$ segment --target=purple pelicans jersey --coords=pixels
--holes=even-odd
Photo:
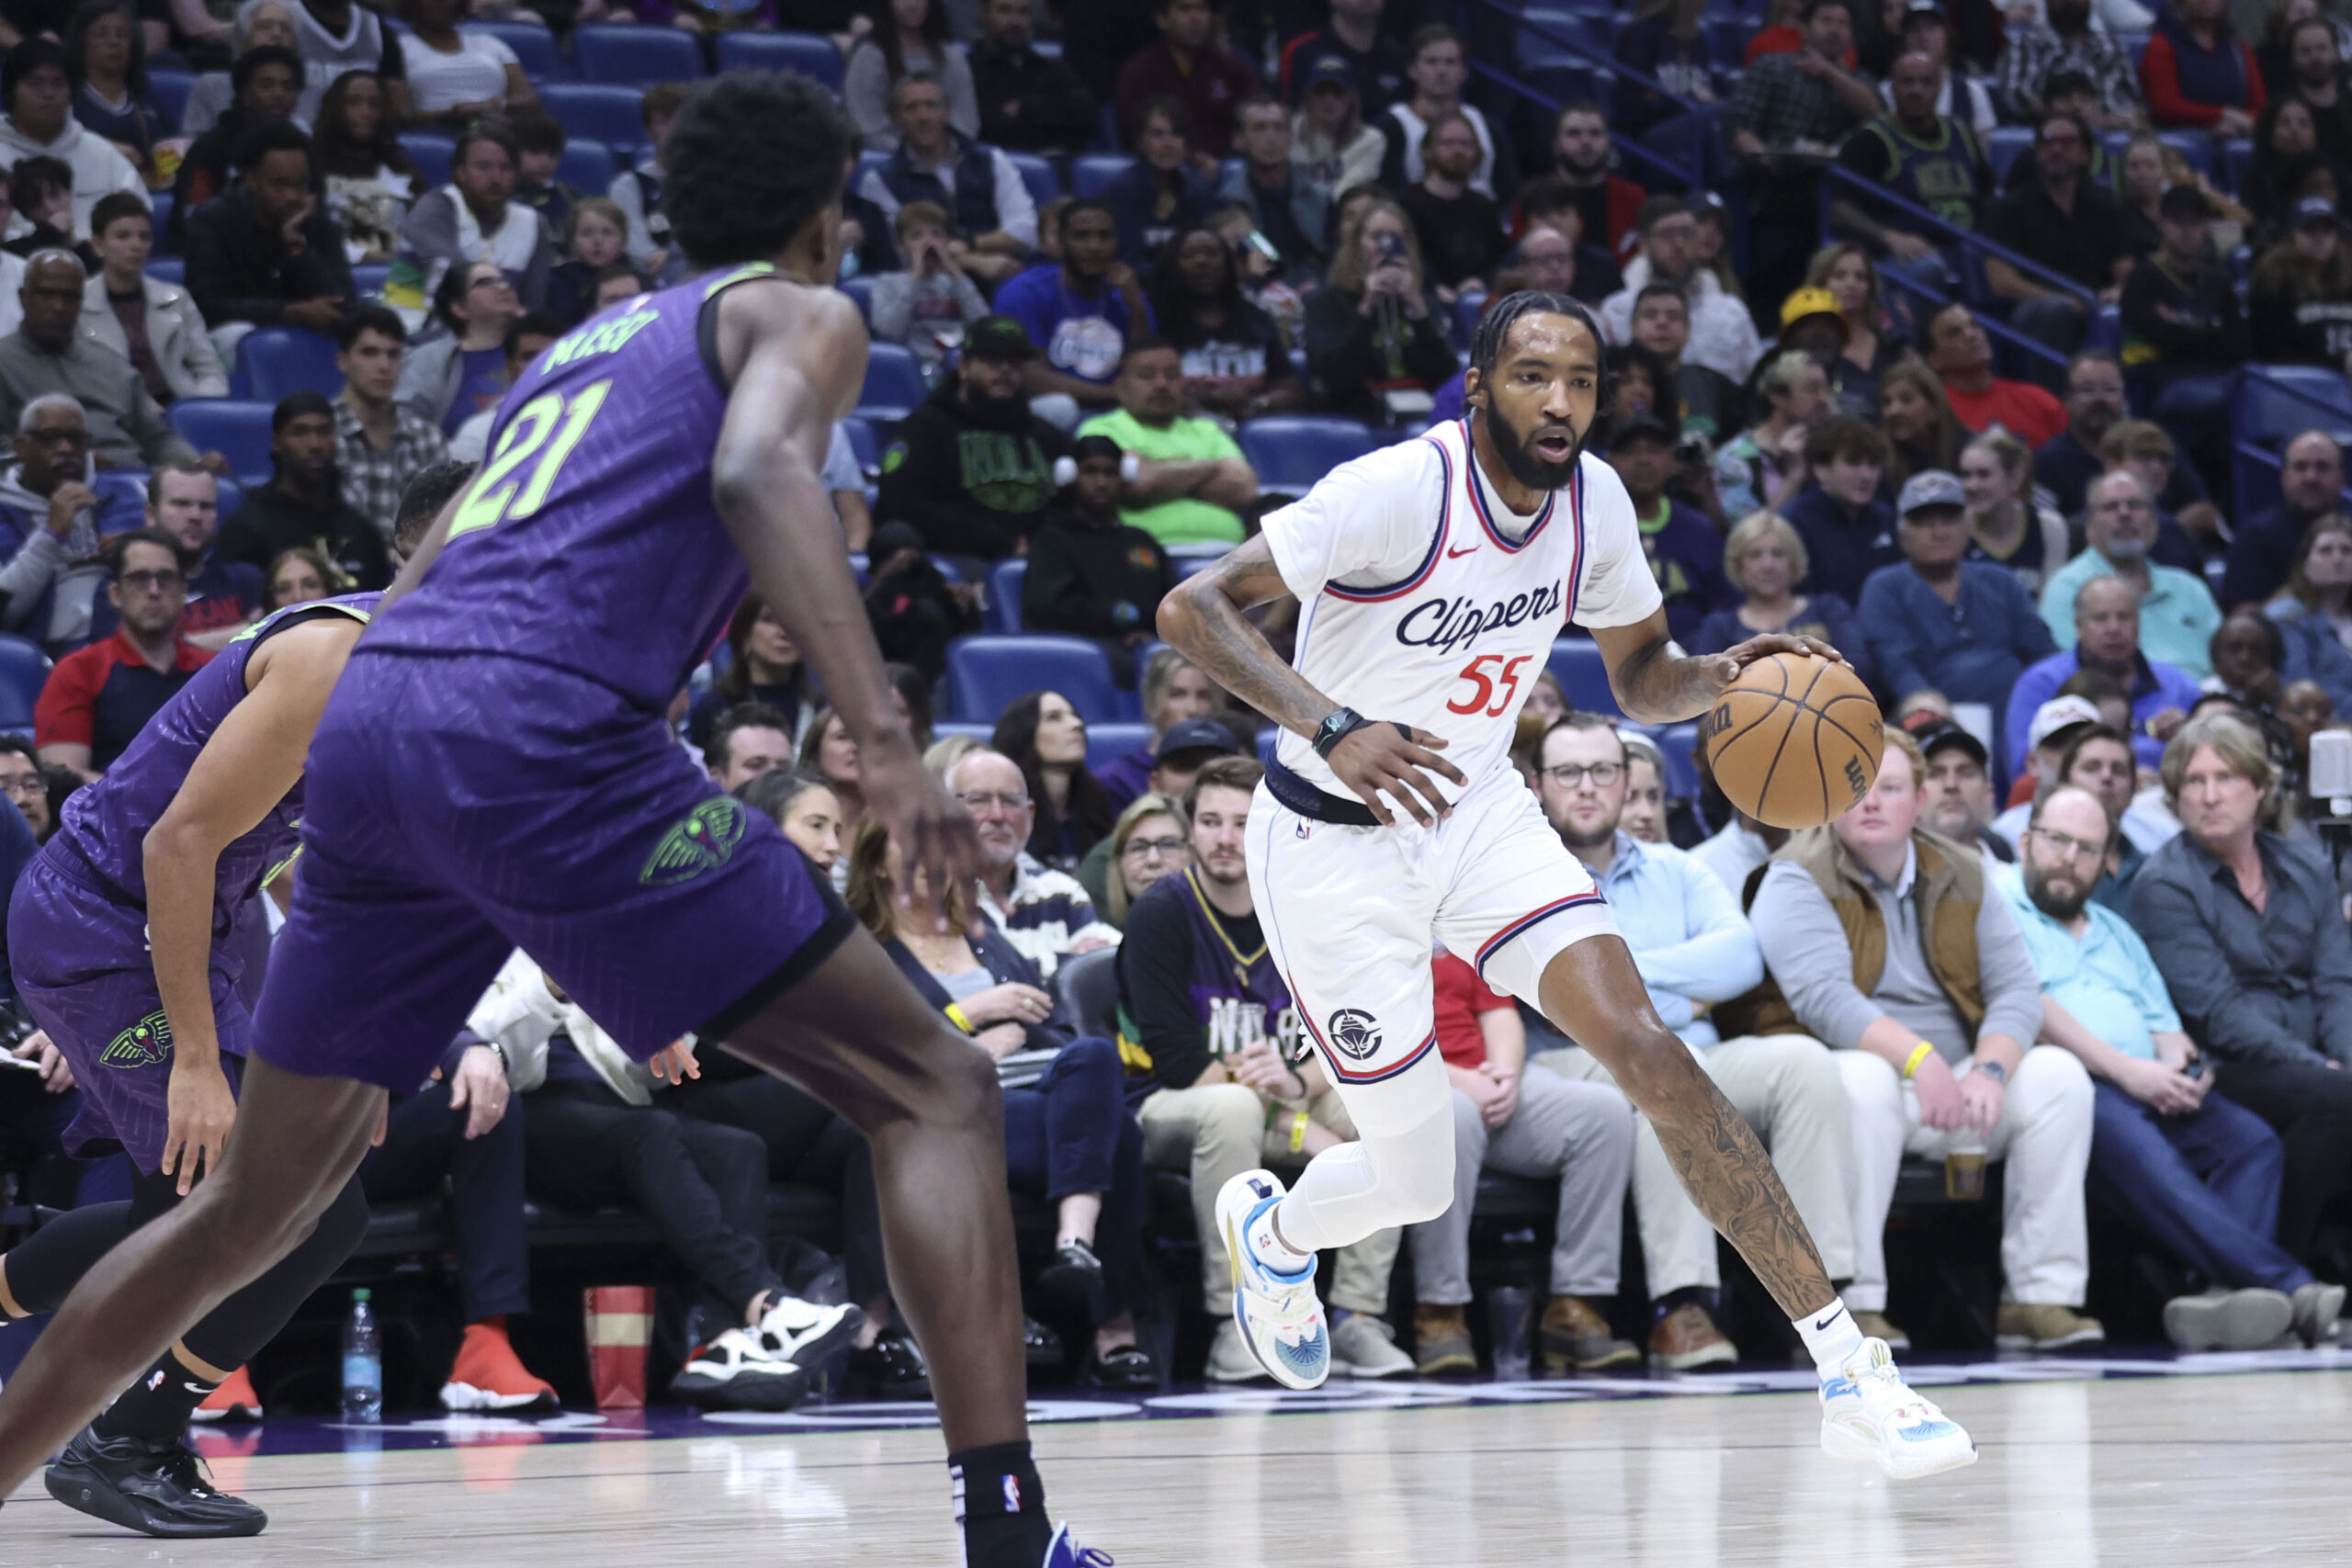
[[[323,716],[309,759],[301,870],[257,1011],[256,1052],[276,1067],[412,1090],[440,1055],[510,952],[524,948],[632,1055],[647,1058],[689,1032],[720,1035],[824,959],[855,923],[769,820],[720,791],[677,741],[664,715],[748,590],[748,571],[714,503],[711,465],[730,398],[716,353],[716,312],[732,287],[801,288],[763,265],[734,269],[628,302],[557,340],[503,400],[480,472],[454,504],[444,547],[413,591],[384,612],[356,647]]]
[[[381,595],[373,592],[290,605],[249,627],[199,671],[148,724],[103,778],[70,797],[57,830],[18,881],[10,901],[8,940],[20,993],[32,1014],[72,1063],[85,1102],[65,1137],[69,1152],[93,1151],[118,1141],[144,1171],[155,1168],[166,1123],[165,1095],[172,1061],[172,1036],[157,991],[147,939],[143,840],[183,786],[198,755],[246,692],[251,658],[271,636],[294,625],[335,615],[367,623]],[[251,1021],[233,987],[243,967],[230,929],[272,874],[295,854],[304,807],[305,784],[300,780],[254,826],[221,850],[215,874],[210,986],[217,1036],[224,1057],[243,1057],[249,1049]]]

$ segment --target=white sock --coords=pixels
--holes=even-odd
[[[1300,1253],[1285,1244],[1274,1229],[1273,1219],[1283,1204],[1276,1203],[1266,1208],[1246,1229],[1245,1241],[1259,1261],[1272,1270],[1285,1274],[1295,1273],[1306,1268],[1313,1261],[1312,1255]]]
[[[1819,1375],[1825,1380],[1842,1376],[1846,1361],[1863,1348],[1864,1338],[1841,1296],[1820,1311],[1794,1319],[1794,1326],[1813,1359]]]

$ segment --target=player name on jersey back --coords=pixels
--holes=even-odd
[[[1566,626],[1613,626],[1639,624],[1661,606],[1627,492],[1612,469],[1590,455],[1530,516],[1510,513],[1477,464],[1466,419],[1358,458],[1334,470],[1300,501],[1269,515],[1262,525],[1279,570],[1302,606],[1293,664],[1319,692],[1374,720],[1400,722],[1445,739],[1447,758],[1470,779],[1505,762],[1520,709]],[[1305,739],[1285,732],[1277,755],[1282,764],[1329,793],[1350,795]]]

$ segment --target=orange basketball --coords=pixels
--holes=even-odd
[[[1794,830],[1825,824],[1839,817],[1866,794],[1875,780],[1883,749],[1883,719],[1874,698],[1849,664],[1806,656],[1778,653],[1752,662],[1716,701],[1703,723],[1702,740],[1712,776],[1737,810],[1769,826]]]

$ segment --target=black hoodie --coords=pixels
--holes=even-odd
[[[1090,517],[1069,505],[1056,506],[1032,538],[1023,592],[1022,622],[1030,629],[1113,638],[1152,628],[1159,603],[1177,581],[1165,550],[1149,532],[1120,522],[1114,513],[1103,518]]]
[[[906,420],[882,458],[876,519],[913,524],[933,553],[995,560],[1013,554],[1020,540],[1035,529],[1057,490],[1052,472],[1055,460],[1069,452],[1069,436],[1031,413],[1025,400],[1016,401],[1009,418],[969,407],[961,399],[957,380],[942,383]]]

